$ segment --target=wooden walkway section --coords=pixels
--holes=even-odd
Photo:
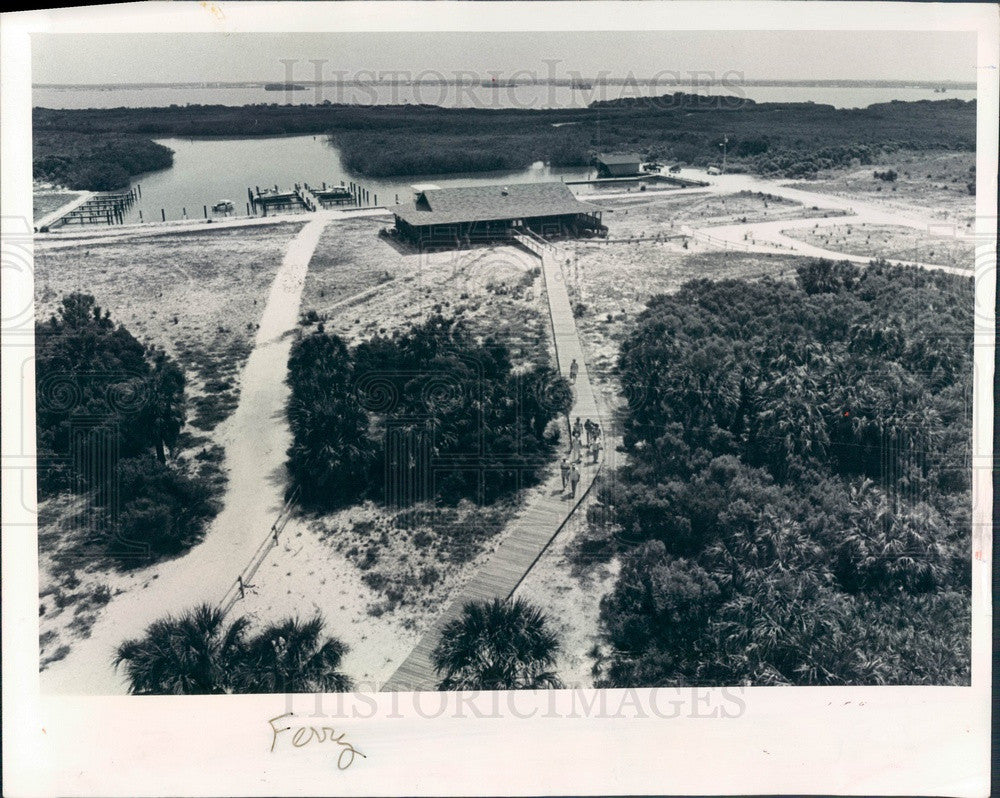
[[[64,205],[35,221],[33,226],[36,231],[41,231],[56,226],[70,213],[76,210],[88,202],[95,196],[95,192],[83,191],[75,198]]]
[[[586,454],[580,466],[581,477],[574,500],[561,492],[561,475],[557,472],[542,487],[542,492],[526,505],[513,522],[513,528],[488,561],[459,590],[408,656],[382,687],[385,692],[436,690],[440,679],[433,668],[431,654],[445,625],[461,616],[465,603],[478,600],[508,599],[514,592],[586,496],[601,468],[602,461],[595,465],[587,464]],[[568,294],[555,249],[542,241],[520,242],[541,258],[559,370],[568,379],[572,360],[576,361],[579,371],[574,384],[574,403],[570,414],[572,418],[599,420],[605,440],[609,427],[600,415],[596,399],[589,377]]]

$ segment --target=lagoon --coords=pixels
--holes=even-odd
[[[589,167],[551,167],[539,162],[522,171],[439,175],[415,175],[376,179],[354,175],[343,166],[338,148],[323,135],[228,139],[217,138],[203,139],[160,138],[155,140],[174,151],[174,164],[171,168],[137,176],[131,183],[141,185],[142,197],[132,209],[128,221],[155,221],[187,218],[203,218],[205,205],[211,217],[214,203],[226,199],[234,201],[237,215],[246,215],[247,189],[278,186],[284,191],[301,182],[316,186],[355,182],[370,192],[373,205],[376,197],[380,205],[391,204],[410,196],[412,184],[431,183],[442,186],[465,186],[503,182],[540,182],[556,180],[583,180],[595,175]]]

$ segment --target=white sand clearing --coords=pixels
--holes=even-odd
[[[284,414],[288,391],[284,381],[293,332],[297,324],[301,294],[308,266],[328,217],[308,222],[289,246],[272,286],[254,345],[244,370],[239,404],[233,415],[218,429],[225,448],[229,479],[222,510],[209,527],[204,541],[182,557],[140,570],[115,580],[109,587],[124,590],[105,607],[87,639],[76,642],[66,658],[50,665],[40,676],[43,692],[69,694],[110,694],[126,692],[124,677],[111,666],[116,646],[125,639],[141,635],[148,624],[169,613],[179,613],[201,602],[218,602],[260,542],[283,504],[285,454],[291,438]]]
[[[270,550],[246,591],[245,598],[235,603],[231,614],[248,617],[255,628],[290,616],[306,620],[319,613],[324,620],[324,633],[343,641],[350,648],[340,668],[352,678],[358,690],[377,690],[420,639],[419,630],[405,628],[401,621],[410,614],[398,612],[375,619],[367,611],[377,596],[362,579],[363,572],[312,528],[306,519],[294,516],[281,531],[278,546]]]

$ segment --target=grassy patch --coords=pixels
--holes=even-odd
[[[785,235],[825,249],[859,255],[897,259],[972,269],[975,264],[975,239],[944,234],[934,235],[932,230],[922,231],[911,228],[887,225],[853,224],[844,224],[833,226],[818,226],[814,228],[798,228],[782,231]]]
[[[324,537],[362,572],[362,582],[380,597],[370,605],[368,613],[377,617],[402,607],[430,607],[440,598],[439,591],[446,586],[497,537],[516,512],[520,502],[519,497],[511,497],[488,506],[481,506],[465,501],[454,507],[436,507],[422,505],[400,512],[383,509],[369,503],[319,522]]]

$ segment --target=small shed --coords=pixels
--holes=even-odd
[[[595,160],[599,177],[630,177],[640,175],[642,159],[640,155],[634,153],[618,154],[609,154],[603,153],[596,156]]]

